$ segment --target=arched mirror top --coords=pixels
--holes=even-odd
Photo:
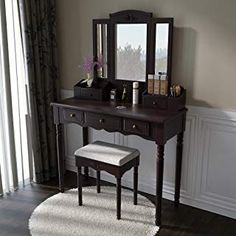
[[[152,13],[144,12],[145,11],[131,10],[123,10],[125,11],[120,11],[115,13],[111,13],[110,16],[110,18],[111,22],[115,24],[120,23],[141,23],[148,22],[152,17]]]

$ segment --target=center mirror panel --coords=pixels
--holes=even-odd
[[[120,80],[146,82],[146,75],[147,53],[147,24],[116,24],[115,35],[115,79]]]

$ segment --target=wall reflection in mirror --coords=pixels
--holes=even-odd
[[[108,46],[107,45],[107,24],[97,24],[97,61],[102,60],[103,67],[99,68],[98,68],[97,72],[97,76],[101,78],[106,78],[108,77],[107,66],[107,58],[108,60],[107,52],[108,54],[107,50]]]
[[[147,52],[146,54],[147,42],[147,24],[116,24],[116,37],[115,60],[115,68],[116,74],[115,78],[120,80],[139,81],[146,81],[146,58]]]
[[[157,23],[156,26],[156,30],[155,49],[155,74],[167,74],[168,58],[168,47],[169,29],[169,24],[167,23]]]

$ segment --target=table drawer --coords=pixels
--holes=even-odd
[[[102,100],[102,91],[101,89],[91,88],[82,88],[81,91],[81,97],[82,99],[97,100]]]
[[[144,121],[140,121],[131,119],[124,119],[123,128],[125,132],[136,134],[147,136],[149,135],[149,123]]]
[[[86,112],[85,115],[85,124],[86,126],[90,126],[96,129],[104,129],[110,131],[120,131],[122,127],[122,119],[118,117],[114,117],[112,116],[99,114],[88,112]]]
[[[61,114],[62,117],[61,118],[63,123],[68,123],[66,122],[70,123],[71,122],[81,124],[83,123],[83,112],[81,111],[71,109],[67,108],[63,108]]]

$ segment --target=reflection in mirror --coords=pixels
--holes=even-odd
[[[97,54],[98,60],[103,60],[104,64],[104,66],[98,69],[97,74],[98,77],[103,78],[107,78],[107,24],[97,24]]]
[[[147,37],[147,24],[116,24],[116,48],[115,63],[116,79],[122,80],[137,81],[146,81],[146,59]]]
[[[168,46],[169,28],[169,24],[167,23],[157,23],[156,26],[156,37],[155,46],[155,74],[167,74],[168,56]]]

